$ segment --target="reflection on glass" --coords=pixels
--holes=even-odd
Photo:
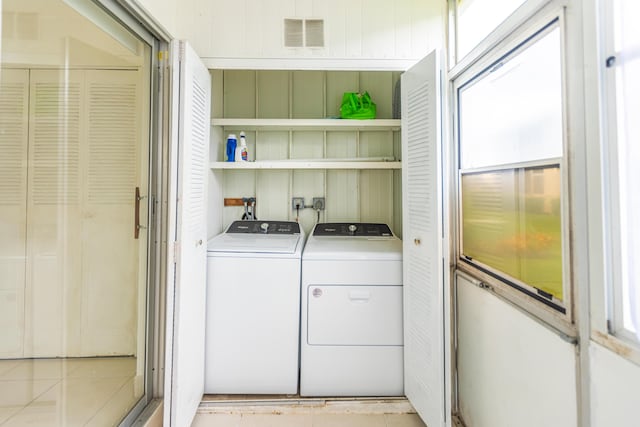
[[[564,300],[562,281],[562,248],[560,196],[561,183],[559,166],[554,165],[542,168],[521,168],[487,172],[463,174],[461,179],[462,187],[462,251],[464,256],[489,268],[551,295],[560,301]]]
[[[561,157],[563,140],[562,85],[560,31],[556,28],[516,55],[494,65],[490,72],[460,89],[459,96],[461,168],[465,169],[525,162],[529,161]]]
[[[147,196],[149,146],[151,49],[90,0],[1,0],[2,18],[0,93],[0,383],[10,381],[16,395],[0,392],[0,414],[7,414],[10,425],[48,425],[57,419],[61,425],[85,425],[91,420],[98,425],[116,425],[145,393],[147,269],[147,235],[143,229],[139,239],[134,239],[134,196],[136,187]],[[147,218],[147,197],[139,210],[141,218]]]

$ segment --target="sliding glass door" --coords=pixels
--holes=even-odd
[[[3,0],[0,82],[0,424],[15,425],[110,425],[117,424],[146,393],[148,293],[149,273],[149,207],[153,47],[91,0]]]

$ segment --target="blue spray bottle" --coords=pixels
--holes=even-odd
[[[233,162],[235,161],[237,142],[236,135],[234,134],[229,134],[228,138],[227,139],[226,151],[227,161],[229,162]]]

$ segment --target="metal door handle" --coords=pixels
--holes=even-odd
[[[146,227],[140,224],[140,202],[145,196],[140,196],[140,188],[136,186],[135,191],[135,205],[134,209],[135,213],[134,238],[137,239],[139,238],[139,233],[140,229],[146,229]]]
[[[417,246],[421,244],[421,240],[419,238],[415,238],[414,240],[414,244]]]

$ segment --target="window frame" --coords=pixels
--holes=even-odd
[[[460,12],[466,7],[472,5],[474,1],[484,1],[486,4],[486,0],[466,0],[470,3],[467,6],[463,5],[464,0],[458,0],[454,2],[454,18],[456,23],[455,40],[454,47],[456,56],[458,59],[463,58],[468,55],[490,35],[492,31],[486,32],[487,28],[483,31],[479,37],[475,37],[475,43],[470,40],[466,40],[468,44],[463,51],[460,46],[461,42],[464,38],[461,35],[461,27],[460,23],[462,15]],[[498,27],[520,8],[522,7],[527,0],[518,0],[519,4],[515,7],[509,4],[507,6],[509,9],[502,19],[494,28]],[[480,6],[480,8],[486,8],[489,6],[485,4]]]
[[[541,10],[508,36],[503,38],[503,42],[496,46],[488,46],[483,55],[475,59],[472,65],[458,64],[450,74],[453,118],[452,127],[452,140],[455,163],[453,188],[456,190],[455,213],[452,218],[456,223],[455,254],[456,268],[480,280],[482,287],[511,303],[524,312],[540,320],[570,340],[574,340],[577,335],[577,329],[575,325],[575,307],[574,285],[572,279],[571,237],[570,174],[569,166],[568,131],[569,127],[567,109],[567,80],[566,25],[563,7],[555,6]],[[460,156],[460,120],[459,89],[484,76],[495,64],[521,52],[557,27],[560,32],[562,119],[562,158],[557,158],[519,163],[515,166],[523,167],[559,164],[561,180],[561,214],[563,289],[563,305],[547,304],[501,279],[496,278],[494,274],[467,262],[462,255],[462,209],[461,174],[468,171],[461,169]],[[505,165],[496,165],[485,169],[503,169]],[[478,45],[471,54],[476,54],[482,45]],[[522,6],[531,7],[528,2]]]
[[[501,45],[505,39],[505,35],[520,31],[524,27],[530,23],[530,18],[546,6],[550,0],[526,0],[519,7],[512,11],[510,15],[472,48],[467,54],[461,55],[458,51],[458,23],[457,0],[448,0],[448,37],[447,44],[449,52],[449,68],[452,75],[457,75],[477,61],[487,52]]]
[[[604,235],[603,244],[605,264],[606,325],[608,334],[635,348],[640,351],[640,335],[626,328],[624,322],[623,281],[623,274],[621,260],[623,252],[621,235],[623,231],[619,220],[621,213],[620,200],[618,196],[620,188],[620,178],[617,172],[619,161],[617,93],[618,89],[617,74],[617,64],[610,67],[605,65],[608,57],[620,55],[616,50],[614,1],[603,2],[600,36],[603,40],[604,47],[600,60],[604,67],[602,74],[603,97],[601,102],[603,127],[601,139],[602,167],[601,183],[603,188],[602,201],[604,219],[603,223]]]

